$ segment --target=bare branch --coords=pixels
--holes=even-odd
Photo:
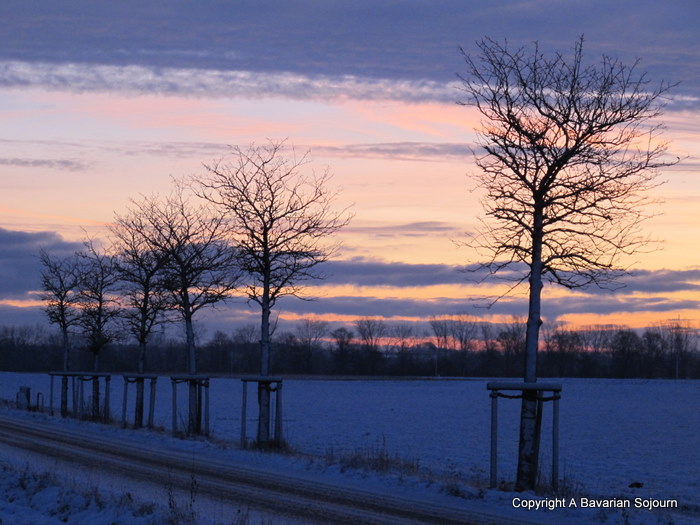
[[[463,52],[469,74],[462,78],[466,104],[474,105],[485,119],[482,124],[480,144],[486,153],[476,157],[479,183],[485,194],[482,202],[487,220],[478,241],[472,245],[491,262],[486,264],[495,272],[505,269],[503,261],[532,263],[533,242],[542,237],[542,275],[551,281],[571,287],[615,281],[626,272],[619,262],[622,256],[636,253],[650,242],[641,232],[641,224],[651,216],[644,208],[656,201],[648,195],[659,185],[658,172],[679,160],[666,158],[667,144],[658,138],[662,127],[654,122],[663,109],[663,97],[672,86],[664,82],[653,88],[645,74],[637,71],[638,61],[629,66],[605,55],[597,65],[584,63],[583,41],[580,37],[570,58],[558,53],[547,58],[535,43],[531,52],[525,48],[513,49],[487,38],[478,43],[480,55],[474,57]],[[578,279],[562,279],[563,275],[574,275]],[[541,227],[537,226],[536,214],[541,220]]]

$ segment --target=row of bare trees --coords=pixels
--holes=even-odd
[[[153,195],[133,199],[126,212],[117,213],[109,229],[110,241],[103,246],[87,240],[84,250],[62,259],[43,251],[40,256],[43,267],[42,280],[48,319],[59,326],[64,340],[64,369],[69,369],[69,332],[75,326],[80,326],[88,349],[92,351],[96,370],[100,351],[117,337],[117,319],[139,343],[138,372],[143,372],[149,338],[158,325],[178,319],[183,323],[187,352],[187,372],[193,377],[197,372],[193,318],[200,310],[236,296],[245,297],[261,308],[259,375],[268,376],[270,367],[271,312],[280,297],[300,295],[304,281],[321,277],[314,269],[335,251],[336,246],[328,239],[350,220],[347,212],[332,209],[336,194],[328,189],[329,172],[307,174],[302,171],[308,162],[306,155],[287,154],[283,142],[269,142],[261,146],[236,147],[228,160],[205,166],[206,174],[175,182],[173,191],[165,196]],[[267,443],[269,436],[269,391],[260,389],[259,441]],[[195,379],[190,382],[190,426],[197,401]]]

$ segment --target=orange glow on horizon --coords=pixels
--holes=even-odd
[[[44,306],[45,302],[40,300],[34,299],[21,300],[7,299],[0,300],[0,305],[6,306],[10,306],[18,308],[30,308]]]

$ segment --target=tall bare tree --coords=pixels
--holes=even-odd
[[[76,325],[79,317],[77,288],[78,284],[77,260],[75,255],[64,257],[51,256],[45,249],[41,249],[39,256],[42,267],[41,275],[42,289],[42,298],[46,303],[44,310],[50,322],[57,325],[60,331],[63,350],[63,371],[68,371],[70,366],[70,330],[72,326]]]
[[[120,314],[120,307],[117,296],[116,285],[118,281],[114,257],[103,248],[95,245],[93,240],[89,239],[84,242],[84,249],[76,253],[78,264],[78,297],[80,314],[78,320],[87,344],[87,348],[93,355],[93,368],[94,372],[99,372],[99,356],[106,346],[118,339],[120,331],[117,325],[117,320]],[[99,418],[100,383],[98,377],[93,377],[92,384],[92,417]]]
[[[188,373],[197,374],[196,350],[193,321],[194,315],[201,309],[227,299],[239,283],[240,277],[237,262],[236,251],[224,238],[223,218],[206,207],[191,205],[182,188],[178,187],[165,198],[151,196],[134,203],[133,212],[143,217],[145,228],[142,232],[146,237],[152,251],[164,257],[164,285],[172,297],[174,308],[178,311],[184,322],[188,356]]]
[[[83,249],[77,253],[78,263],[78,296],[80,312],[78,323],[81,327],[87,343],[87,348],[93,355],[93,371],[99,371],[99,357],[102,350],[109,344],[117,339],[119,332],[116,321],[120,313],[116,287],[118,280],[114,257],[96,244],[93,240],[85,240]]]
[[[124,302],[123,315],[129,330],[137,340],[139,347],[137,370],[140,375],[145,371],[146,354],[149,337],[155,328],[168,320],[166,313],[172,305],[165,281],[164,271],[167,261],[166,253],[154,247],[151,241],[149,233],[152,229],[147,222],[147,218],[138,210],[140,205],[136,204],[124,214],[117,214],[110,228],[118,275],[120,280],[119,291]],[[143,422],[144,392],[144,379],[138,376],[136,383],[135,427],[141,427]]]
[[[659,139],[661,126],[657,122],[669,84],[652,85],[644,73],[638,72],[638,62],[628,65],[604,55],[597,64],[584,61],[583,38],[578,39],[570,57],[559,53],[548,56],[535,43],[533,48],[513,48],[489,39],[480,40],[476,56],[463,52],[468,73],[462,78],[465,104],[474,106],[484,118],[475,162],[481,171],[475,176],[484,192],[483,205],[486,217],[480,234],[472,243],[488,261],[483,265],[494,274],[507,268],[521,272],[519,282],[529,284],[529,297],[524,381],[537,381],[536,363],[541,319],[541,293],[544,279],[572,289],[591,284],[608,286],[624,273],[622,258],[646,245],[639,226],[648,215],[644,205],[649,202],[648,191],[656,186],[658,170],[675,162],[666,158],[667,145]],[[537,471],[536,402],[534,393],[523,397],[517,487],[521,490],[533,488]]]
[[[316,268],[333,254],[337,245],[327,240],[349,221],[345,211],[334,211],[333,206],[336,194],[328,189],[330,174],[327,169],[320,174],[301,172],[308,163],[307,154],[297,157],[293,149],[287,154],[283,142],[269,142],[262,146],[252,145],[245,149],[234,147],[230,160],[205,166],[208,173],[194,181],[197,194],[222,209],[228,218],[227,228],[230,238],[239,248],[243,269],[248,273],[247,296],[261,307],[261,357],[260,372],[263,377],[270,374],[270,314],[279,298],[286,296],[300,296],[303,282],[321,277]],[[270,392],[262,386],[259,390],[259,412],[258,444],[269,443],[269,413]]]
[[[196,206],[190,203],[182,187],[178,184],[171,194],[164,198],[156,196],[145,197],[139,202],[134,201],[132,212],[142,218],[144,225],[143,233],[152,252],[164,257],[164,285],[170,294],[175,308],[184,322],[187,348],[188,374],[197,374],[195,339],[193,319],[195,314],[202,309],[225,300],[239,284],[241,274],[238,265],[237,250],[224,239],[224,218],[205,206]],[[200,417],[197,408],[197,394],[195,381],[189,381],[189,409],[188,432],[195,433]]]
[[[78,275],[77,260],[75,255],[60,257],[50,255],[45,249],[41,249],[39,256],[41,265],[42,299],[46,302],[44,310],[50,322],[57,325],[60,331],[63,350],[63,371],[67,372],[70,368],[70,329],[77,324],[79,316],[77,288],[78,288]],[[66,417],[68,409],[68,376],[63,376],[61,383],[61,416]]]

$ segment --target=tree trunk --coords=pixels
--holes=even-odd
[[[61,417],[67,417],[68,413],[68,377],[64,375],[61,379],[61,392],[60,411]]]
[[[100,388],[99,377],[94,377],[92,380],[92,419],[96,421],[100,420]]]
[[[68,377],[63,375],[61,382],[61,394],[60,409],[61,417],[67,417],[68,413]],[[68,330],[65,326],[62,328],[63,344],[63,371],[66,372],[69,370],[69,352],[70,348],[69,343]]]
[[[192,315],[186,290],[182,295],[184,299],[183,309],[183,313],[185,324],[187,345],[188,365],[188,374],[192,375],[196,375],[196,356]],[[196,432],[198,416],[197,405],[197,389],[195,381],[187,380],[188,388],[188,435],[192,435]]]
[[[524,382],[537,382],[537,358],[539,338],[539,332],[541,323],[542,259],[542,211],[535,213],[533,240],[532,261],[530,266],[528,319],[526,329]],[[516,491],[533,490],[535,487],[538,469],[539,445],[538,441],[539,433],[537,426],[537,391],[524,391],[521,408],[520,435]]]
[[[66,372],[69,370],[70,360],[70,344],[67,326],[62,329],[63,349],[63,371]]]
[[[134,428],[141,428],[143,425],[144,401],[144,378],[137,378],[135,383],[136,387],[136,396],[135,409]],[[138,373],[143,375],[145,368],[145,362],[146,342],[140,341],[139,347]]]
[[[198,416],[197,405],[197,386],[195,382],[190,380],[188,384],[188,434],[192,435],[196,432]],[[191,313],[186,309],[185,316],[186,333],[188,352],[188,372],[191,376],[196,374],[196,360],[193,325],[191,315]]]
[[[144,378],[137,378],[135,382],[136,388],[135,412],[134,423],[134,428],[140,428],[143,426],[144,406]]]
[[[261,358],[260,375],[264,377],[269,375],[270,361],[270,316],[269,293],[265,290],[262,302],[261,343]],[[259,416],[258,418],[258,434],[257,439],[258,445],[267,445],[270,440],[270,391],[265,384],[259,382],[258,387]]]
[[[192,375],[196,374],[196,357],[194,335],[193,324],[191,314],[187,314],[185,319],[186,333],[187,344],[188,360],[188,374]]]
[[[134,428],[140,428],[143,426],[144,406],[144,378],[137,378],[135,383],[136,387],[135,413],[134,422]]]

